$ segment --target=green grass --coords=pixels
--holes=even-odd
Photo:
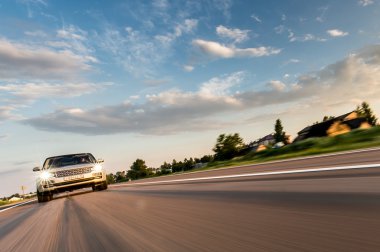
[[[337,152],[358,149],[380,146],[380,125],[366,130],[354,130],[349,133],[340,135],[333,137],[313,138],[302,141],[276,149],[269,149],[259,152],[251,152],[244,156],[235,158],[227,161],[217,161],[210,163],[204,168],[198,170],[213,169],[223,167],[235,166],[247,164],[260,163],[270,161],[314,155],[320,154]]]
[[[7,201],[0,200],[0,206],[2,206],[10,203],[11,202]]]

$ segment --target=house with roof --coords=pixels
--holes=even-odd
[[[371,126],[368,122],[365,117],[360,117],[356,111],[352,111],[343,115],[329,119],[323,122],[312,125],[305,128],[298,132],[298,135],[293,142],[295,142],[303,140],[314,137],[318,137],[335,136],[341,134],[347,133],[355,129],[367,129],[371,127]]]
[[[10,201],[8,202],[17,202],[23,200],[23,198],[18,197],[14,196],[8,200]]]
[[[275,144],[276,143],[273,132],[272,134],[267,135],[252,142],[248,144],[247,149],[255,151],[261,151],[267,149],[267,146],[270,146]]]

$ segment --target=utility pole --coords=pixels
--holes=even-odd
[[[25,194],[24,191],[26,188],[26,187],[22,185],[21,187],[22,193],[22,194],[23,199]]]

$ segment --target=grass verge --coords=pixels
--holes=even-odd
[[[11,202],[7,201],[0,200],[0,206],[2,206],[10,203]]]

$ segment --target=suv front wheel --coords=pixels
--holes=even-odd
[[[46,202],[52,199],[52,195],[50,194],[44,193],[40,193],[37,189],[37,198],[39,203],[44,202]]]
[[[97,191],[106,190],[108,187],[108,185],[106,181],[102,182],[101,184],[95,185],[92,186],[93,191]]]

